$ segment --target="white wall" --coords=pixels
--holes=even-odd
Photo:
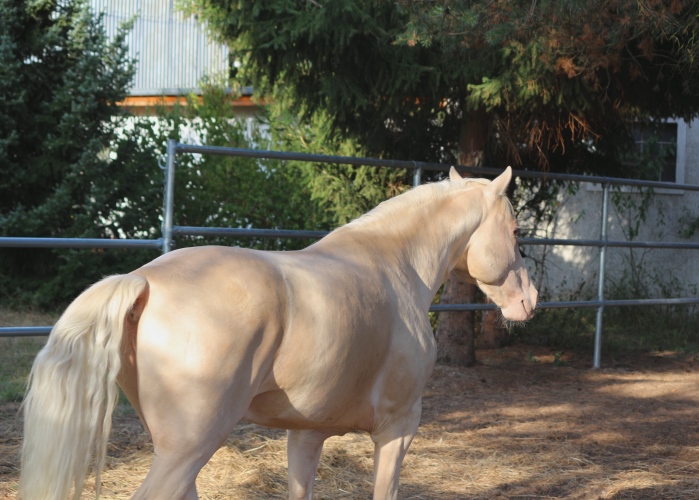
[[[559,300],[584,299],[596,294],[599,265],[599,249],[595,247],[546,247],[530,246],[525,249],[533,258],[529,261],[536,281],[547,296],[544,300]],[[699,285],[699,250],[630,249],[608,248],[607,253],[606,275],[607,286],[633,270],[646,275],[658,275],[660,284],[669,284],[675,280],[686,289],[677,291],[674,297],[687,297],[691,287]],[[536,237],[575,239],[599,239],[601,230],[602,190],[597,186],[583,184],[575,195],[561,195],[558,200],[560,204],[555,223],[545,230],[540,230]],[[656,190],[646,222],[642,224],[636,241],[699,242],[699,233],[686,240],[678,234],[682,226],[680,220],[683,215],[699,216],[699,192],[688,191]],[[686,126],[686,141],[678,141],[678,162],[683,161],[684,181],[678,176],[679,183],[699,185],[699,119]],[[620,211],[609,196],[608,240],[627,240],[624,229],[639,219],[638,210]],[[629,188],[624,188],[621,197],[625,202],[640,203],[641,195]],[[570,295],[578,289],[584,290],[583,296]],[[651,297],[658,297],[660,292],[656,289],[649,292]],[[527,227],[527,220],[520,220],[522,226]]]

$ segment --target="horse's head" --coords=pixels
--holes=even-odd
[[[458,260],[454,269],[460,278],[469,282],[475,282],[484,293],[500,308],[505,319],[512,321],[523,321],[532,318],[536,306],[538,293],[531,282],[517,245],[517,225],[512,207],[505,193],[512,176],[512,171],[509,166],[504,172],[490,183],[482,186],[483,200],[484,204],[481,221],[469,241],[465,250]],[[455,182],[462,179],[453,167],[450,173],[451,180]]]

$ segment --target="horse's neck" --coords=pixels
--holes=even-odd
[[[416,209],[422,212],[415,223],[410,223],[405,219],[396,227],[400,236],[396,240],[397,246],[406,241],[403,254],[410,266],[414,269],[431,293],[430,300],[444,282],[465,249],[471,236],[482,220],[482,204],[479,196],[473,196],[474,192],[458,191],[451,191],[448,196],[439,198],[427,206]]]
[[[384,262],[390,266],[398,266],[405,271],[418,276],[422,283],[431,293],[430,300],[449,274],[481,220],[482,214],[482,202],[479,196],[474,196],[475,190],[453,189],[446,192],[426,193],[408,193],[387,201],[372,211],[353,222],[336,230],[315,245],[342,249],[343,254],[352,255],[359,259],[368,259],[373,262]]]

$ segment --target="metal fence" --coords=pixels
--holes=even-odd
[[[179,235],[265,237],[272,238],[321,238],[328,232],[278,229],[216,228],[207,227],[174,226],[174,184],[177,155],[186,153],[230,156],[251,158],[382,167],[406,169],[413,171],[413,186],[420,185],[424,171],[447,172],[451,165],[436,163],[336,156],[183,144],[170,139],[167,144],[165,166],[165,184],[162,237],[156,240],[124,239],[120,240],[67,238],[16,238],[0,237],[0,247],[123,248],[160,248],[164,253],[171,250],[174,237]],[[608,307],[625,306],[680,305],[699,304],[699,297],[652,299],[607,300],[604,293],[606,253],[608,248],[617,247],[628,248],[699,249],[699,243],[679,243],[648,241],[610,241],[607,236],[610,185],[692,191],[699,191],[699,186],[695,185],[592,176],[562,174],[515,170],[513,176],[573,182],[587,182],[602,185],[602,215],[600,223],[600,238],[596,240],[576,239],[520,238],[519,243],[523,245],[581,246],[599,247],[599,268],[596,300],[584,301],[540,302],[537,308],[597,308],[594,348],[593,367],[598,369],[601,364],[601,345],[604,308]],[[36,327],[0,327],[0,337],[49,335],[51,326]],[[438,304],[431,306],[430,311],[471,311],[495,309],[495,304]],[[497,168],[457,166],[463,172],[480,175],[497,175],[503,171]]]

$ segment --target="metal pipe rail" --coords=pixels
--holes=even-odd
[[[0,247],[7,248],[150,248],[161,249],[163,244],[161,239],[116,239],[94,238],[42,238],[20,237],[0,237]]]
[[[319,239],[330,233],[327,231],[299,230],[269,229],[241,228],[197,227],[193,226],[172,226],[172,235],[191,235],[212,237],[213,236],[234,237],[238,236],[247,237],[274,238],[298,238]]]
[[[44,336],[48,336],[53,326],[28,326],[26,327],[6,327],[0,328],[0,337],[23,337]]]
[[[417,169],[447,172],[452,165],[460,171],[478,174],[495,175],[502,173],[502,169],[490,167],[477,167],[426,162],[326,155],[303,153],[284,152],[265,150],[254,150],[238,148],[184,144],[173,141],[175,154],[183,153],[206,154],[263,159],[271,159],[325,163],[333,163],[354,165],[410,169]],[[512,175],[519,177],[566,181],[571,182],[587,182],[595,184],[602,184],[695,191],[699,191],[699,185],[684,184],[600,176],[594,176],[521,170],[514,170]]]
[[[693,298],[610,301],[604,300],[605,261],[607,247],[698,249],[699,244],[689,243],[611,241],[607,239],[607,220],[610,186],[628,186],[640,188],[699,191],[699,185],[680,184],[608,177],[563,174],[515,170],[512,174],[521,177],[600,184],[602,188],[602,204],[601,231],[599,240],[577,240],[521,238],[520,243],[526,245],[563,245],[600,247],[597,301],[544,303],[538,307],[597,307],[593,368],[599,368],[601,363],[601,342],[604,306],[698,304],[699,300]],[[250,158],[346,164],[409,169],[413,171],[413,186],[420,185],[423,170],[447,172],[451,165],[425,162],[390,160],[269,151],[209,146],[189,145],[168,141],[168,151],[173,151],[172,157],[168,152],[168,165],[174,165],[174,154],[187,153],[237,156]],[[468,311],[494,309],[494,304],[452,304],[448,305],[432,305],[430,311]],[[200,228],[172,227],[164,228],[164,238],[169,242],[174,234],[204,234]],[[494,168],[457,166],[459,170],[475,174],[497,175],[503,170]],[[250,230],[207,229],[209,235],[256,235]],[[303,237],[301,233],[277,232],[271,229],[270,237]],[[166,211],[172,209],[171,199],[165,201]]]
[[[634,299],[593,301],[542,302],[537,305],[537,309],[572,308],[598,308],[602,306],[639,306],[662,305],[686,305],[699,304],[699,298],[673,298],[669,299]],[[0,337],[17,337],[48,336],[53,326],[29,326],[27,327],[6,327],[0,328]],[[429,312],[454,312],[496,310],[497,306],[491,303],[485,304],[434,304],[429,308]]]

